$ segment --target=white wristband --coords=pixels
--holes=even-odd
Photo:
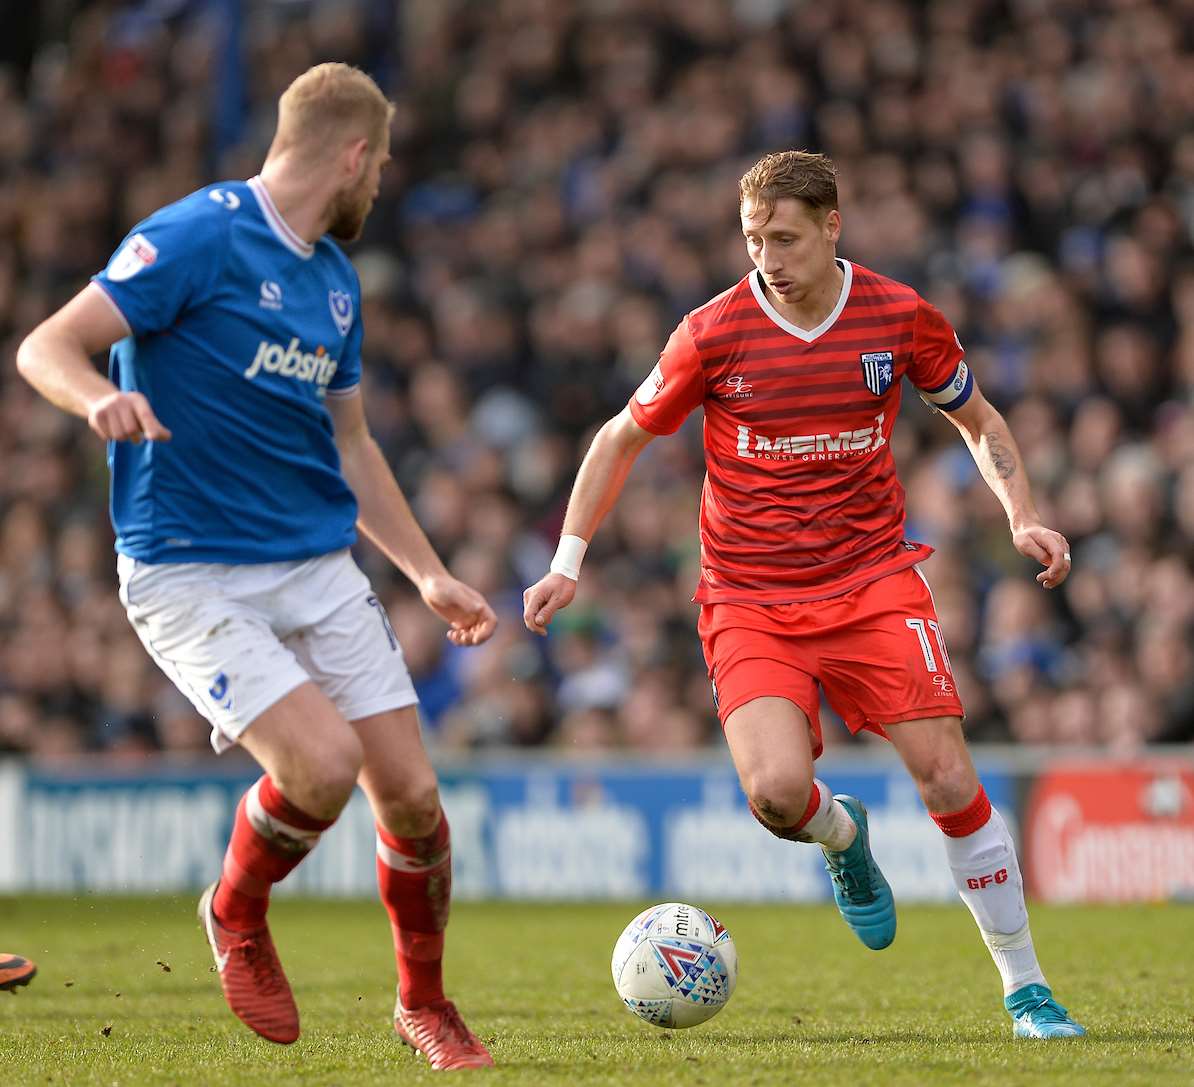
[[[588,544],[583,538],[573,535],[563,535],[560,539],[558,547],[550,566],[550,572],[560,574],[574,581],[578,581],[580,569]]]

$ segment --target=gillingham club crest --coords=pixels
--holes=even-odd
[[[347,335],[353,321],[353,310],[351,296],[346,292],[335,290],[329,290],[329,302],[330,310],[339,333],[343,336]]]
[[[881,396],[888,390],[893,380],[894,368],[893,353],[889,351],[862,353],[860,357],[863,379],[866,386],[874,395]]]

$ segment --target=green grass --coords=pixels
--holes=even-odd
[[[739,988],[726,1010],[702,1027],[668,1033],[643,1024],[624,1011],[613,992],[608,964],[615,936],[642,905],[458,904],[449,933],[448,983],[467,1019],[492,1049],[499,1066],[485,1082],[536,1085],[735,1085],[850,1084],[1149,1085],[1194,1083],[1194,907],[1034,909],[1036,943],[1058,995],[1091,1030],[1088,1039],[1056,1043],[1012,1042],[994,970],[962,906],[901,909],[899,939],[880,955],[861,948],[829,907],[722,906],[710,903],[736,939],[741,961]],[[249,1033],[226,1010],[189,900],[102,898],[0,898],[0,950],[34,957],[41,973],[15,998],[0,994],[0,1047],[3,1083],[85,1085],[413,1084],[440,1080],[389,1031],[394,971],[387,924],[378,904],[278,900],[271,912],[273,930],[303,1014],[304,1036],[294,1047],[276,1047]]]

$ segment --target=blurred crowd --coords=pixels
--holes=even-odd
[[[456,650],[404,580],[365,544],[358,557],[387,601],[419,690],[431,744],[442,750],[521,746],[679,753],[721,742],[695,630],[696,516],[702,469],[700,418],[647,448],[587,557],[577,599],[541,641],[523,630],[520,593],[547,569],[574,473],[597,425],[622,408],[684,313],[738,280],[749,267],[736,216],[736,179],[764,150],[821,149],[837,160],[844,227],[841,255],[914,285],[955,323],[985,394],[1006,414],[1025,456],[1044,520],[1071,539],[1075,571],[1059,591],[1041,591],[953,427],[907,391],[893,446],[908,495],[909,536],[938,548],[927,566],[974,740],[1093,745],[1120,750],[1194,735],[1194,0],[541,0],[243,3],[239,46],[245,105],[233,124],[212,109],[230,45],[207,4],[60,3],[32,32],[29,52],[0,67],[0,729],[0,750],[52,756],[205,750],[207,728],[146,657],[116,599],[103,448],[83,425],[38,400],[11,365],[18,338],[85,283],[139,217],[211,180],[255,174],[272,131],[277,94],[310,63],[339,58],[373,70],[396,102],[392,167],[363,239],[352,250],[364,291],[366,397],[372,426],[426,530],[455,573],[489,595],[502,623],[486,647]],[[829,748],[851,740],[827,723]]]

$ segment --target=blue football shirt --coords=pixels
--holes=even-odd
[[[94,281],[105,291],[127,323],[131,334],[110,349],[110,377],[121,390],[142,392],[173,438],[169,443],[109,442],[112,517],[118,551],[148,563],[181,562],[255,563],[304,559],[348,546],[355,541],[356,501],[343,477],[325,397],[355,393],[359,384],[361,337],[359,282],[351,263],[328,236],[311,245],[294,233],[280,216],[260,178],[212,185],[156,212],[136,226]]]

